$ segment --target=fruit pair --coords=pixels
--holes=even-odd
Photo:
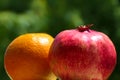
[[[5,55],[5,67],[7,71],[11,76],[14,80],[55,80],[56,77],[52,74],[52,70],[54,72],[56,76],[61,78],[61,80],[107,80],[110,75],[114,69],[114,68],[116,64],[116,51],[114,45],[108,36],[103,33],[97,31],[91,30],[88,28],[92,25],[88,25],[86,26],[80,26],[76,29],[66,30],[61,32],[56,36],[54,42],[51,37],[47,35],[47,39],[42,36],[43,35],[37,34],[28,34],[21,36],[16,39],[9,45]],[[45,77],[47,77],[50,79],[45,79]]]

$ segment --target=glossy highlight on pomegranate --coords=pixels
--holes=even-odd
[[[85,25],[83,26],[79,26],[78,28],[69,30],[65,30],[61,32],[56,36],[54,41],[50,49],[49,56],[49,63],[52,70],[55,74],[56,75],[62,79],[60,80],[107,80],[113,71],[115,67],[116,63],[116,56],[117,58],[115,47],[113,43],[107,35],[101,32],[95,31],[96,30],[91,30],[90,27],[92,25]]]

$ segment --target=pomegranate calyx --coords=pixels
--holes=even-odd
[[[80,32],[89,31],[89,29],[92,25],[93,27],[93,24],[89,24],[87,25],[82,25],[77,27],[79,28],[77,28]]]

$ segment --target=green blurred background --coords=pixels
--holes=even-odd
[[[95,25],[91,28],[102,32],[103,32],[109,36],[115,45],[117,52],[117,56],[118,56],[117,60],[117,64],[115,69],[111,76],[110,76],[109,80],[120,80],[120,56],[119,52],[120,36],[120,0],[0,0],[0,80],[10,80],[7,75],[4,69],[4,54],[6,49],[8,45],[13,39],[22,34],[30,32],[44,32],[49,34],[53,36],[54,37],[61,31],[67,29],[75,28],[77,26],[87,24],[93,24]]]

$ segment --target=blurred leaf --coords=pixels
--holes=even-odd
[[[0,0],[0,11],[3,10],[3,11],[7,9],[9,6],[9,4],[10,0]]]
[[[72,10],[66,14],[65,18],[67,22],[70,22],[68,23],[74,26],[72,27],[77,26],[85,24],[84,23],[81,16],[79,11],[76,10],[72,11]]]

